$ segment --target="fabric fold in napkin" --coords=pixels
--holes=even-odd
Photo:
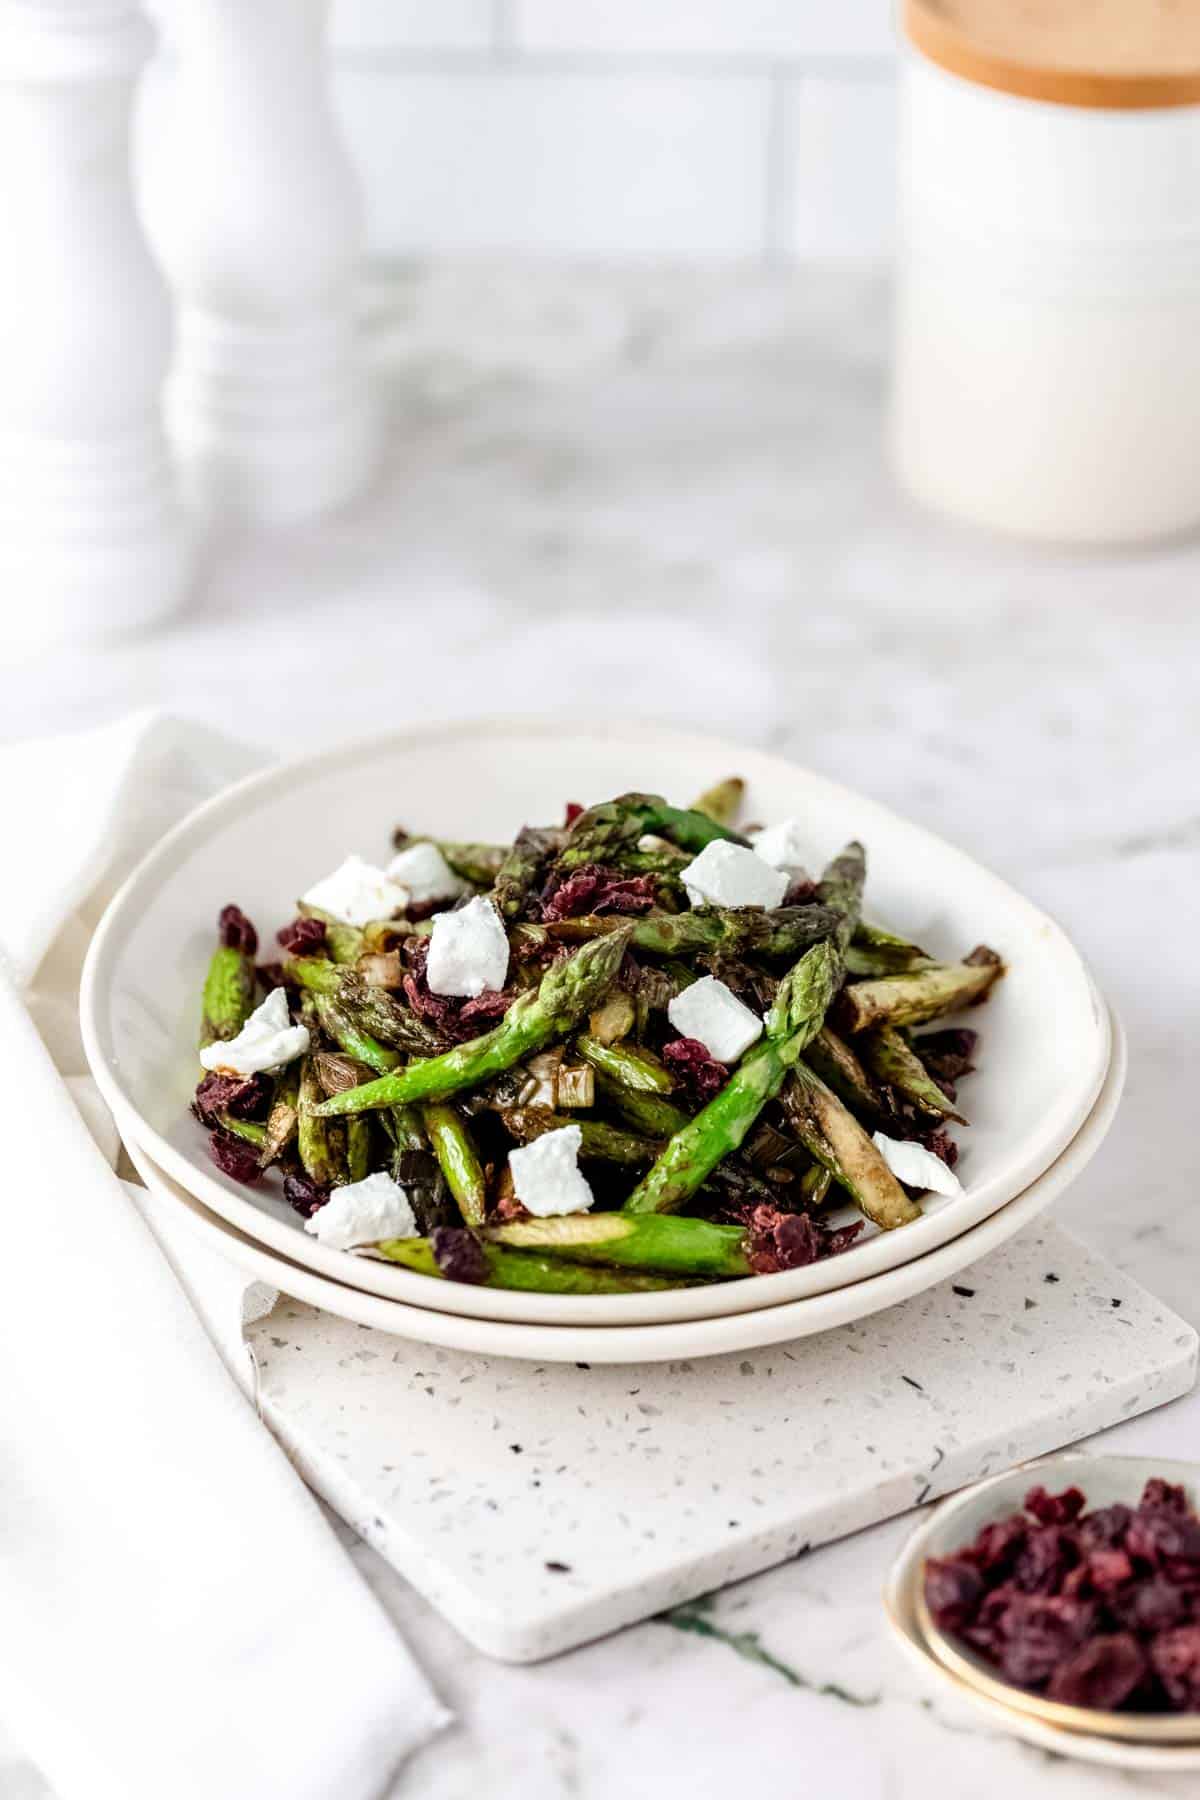
[[[88,1086],[62,1079],[83,1073],[68,987],[99,906],[139,853],[192,804],[253,764],[250,753],[198,727],[145,714],[102,732],[0,750],[0,830],[20,864],[0,888],[0,1058],[6,1103],[0,1330],[0,1714],[63,1800],[385,1800],[402,1761],[448,1717],[284,1456],[232,1381],[169,1264],[87,1127]]]

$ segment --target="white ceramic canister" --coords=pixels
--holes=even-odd
[[[918,498],[946,512],[998,530],[1071,545],[1130,543],[1184,533],[1200,525],[1200,0],[1063,0],[1058,6],[1016,7],[1007,0],[905,0],[900,141],[900,216],[892,427],[894,463],[902,483]]]

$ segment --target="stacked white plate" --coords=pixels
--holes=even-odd
[[[615,728],[498,721],[401,733],[276,768],[234,786],[187,817],[141,864],[112,902],[95,936],[81,986],[82,1027],[90,1063],[138,1166],[230,1259],[289,1294],[396,1334],[483,1353],[553,1360],[661,1360],[741,1349],[827,1329],[909,1297],[984,1255],[1048,1205],[1091,1159],[1111,1124],[1125,1072],[1122,1038],[1081,957],[1056,923],[970,857],[866,798],[759,751],[638,725]],[[981,1029],[980,1066],[962,1095],[973,1124],[961,1137],[962,1195],[926,1200],[921,1220],[892,1234],[872,1233],[837,1259],[777,1275],[654,1294],[578,1298],[527,1294],[442,1282],[317,1244],[274,1186],[242,1187],[218,1172],[188,1106],[197,1076],[194,1040],[201,988],[219,908],[236,901],[267,936],[293,915],[292,900],[352,851],[385,861],[393,825],[454,839],[508,840],[524,822],[560,818],[564,805],[639,788],[684,800],[730,772],[747,780],[746,816],[766,822],[795,814],[809,825],[814,867],[856,835],[868,848],[867,915],[950,959],[985,941],[1004,954],[1009,972],[973,1022]]]

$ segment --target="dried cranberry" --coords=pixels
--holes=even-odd
[[[404,951],[410,966],[403,979],[403,989],[410,1006],[419,1018],[435,1026],[449,1038],[461,1041],[480,1035],[505,1014],[517,996],[514,990],[488,990],[476,997],[465,999],[434,994],[429,987],[426,970],[429,950],[429,939],[408,939]]]
[[[1136,1639],[1128,1632],[1094,1637],[1050,1672],[1047,1694],[1052,1700],[1077,1706],[1115,1711],[1133,1694],[1147,1674],[1147,1659]]]
[[[568,802],[565,807],[564,818],[564,825],[568,830],[582,814],[585,809],[581,804],[574,802]]]
[[[1186,1515],[1190,1511],[1186,1491],[1181,1485],[1171,1484],[1160,1478],[1149,1478],[1145,1485],[1139,1504],[1140,1509],[1160,1508]]]
[[[257,952],[258,938],[254,925],[237,905],[229,904],[222,909],[218,918],[218,933],[222,947],[236,949],[252,957]]]
[[[254,1119],[263,1116],[268,1108],[272,1092],[271,1085],[265,1076],[233,1077],[214,1073],[206,1075],[199,1083],[194,1096],[194,1110],[202,1122],[209,1127],[217,1125],[222,1114],[244,1119]]]
[[[925,1566],[924,1591],[927,1607],[936,1624],[944,1630],[960,1632],[971,1622],[984,1591],[984,1581],[978,1570],[970,1563],[959,1557],[928,1559]]]
[[[220,1170],[231,1178],[246,1185],[253,1185],[259,1180],[261,1173],[257,1148],[252,1145],[218,1128],[212,1132],[209,1139],[209,1147],[212,1158]]]
[[[437,1226],[430,1235],[430,1245],[435,1260],[443,1276],[449,1280],[472,1284],[482,1283],[486,1279],[487,1265],[482,1248],[469,1230]]]
[[[792,879],[785,893],[782,905],[791,907],[811,904],[819,898],[819,885],[802,873],[797,873]]]
[[[1022,1687],[1037,1687],[1047,1680],[1059,1664],[1084,1642],[1096,1620],[1096,1608],[1090,1603],[1054,1595],[1013,1594],[1000,1621],[1002,1638],[999,1663],[1006,1677]]]
[[[662,1059],[670,1070],[684,1081],[703,1102],[707,1102],[724,1087],[729,1078],[728,1069],[712,1057],[704,1045],[698,1039],[681,1037],[667,1043],[662,1049]]]
[[[1039,1485],[1029,1490],[1024,1499],[1025,1510],[1032,1514],[1041,1525],[1066,1525],[1074,1522],[1082,1512],[1086,1504],[1086,1497],[1078,1487],[1071,1486],[1058,1495],[1050,1495],[1043,1486]]]
[[[1134,1576],[1134,1564],[1123,1549],[1102,1549],[1091,1553],[1084,1567],[1091,1586],[1097,1594],[1108,1596]]]
[[[649,910],[656,901],[656,881],[652,875],[624,876],[621,871],[598,864],[588,864],[564,877],[553,877],[541,897],[541,916],[543,921],[550,922],[590,914],[637,914]]]
[[[1183,1711],[1200,1711],[1200,1624],[1190,1624],[1160,1633],[1151,1643],[1149,1652],[1152,1665],[1173,1707]]]
[[[330,1188],[312,1180],[307,1174],[297,1171],[287,1171],[284,1176],[283,1187],[284,1197],[293,1208],[304,1217],[312,1217],[330,1198]]]
[[[956,1028],[927,1033],[914,1038],[913,1047],[928,1071],[937,1080],[955,1083],[974,1069],[973,1058],[980,1034],[968,1028]]]
[[[1016,1561],[1013,1576],[1016,1585],[1023,1593],[1047,1595],[1054,1593],[1067,1573],[1079,1559],[1073,1537],[1057,1526],[1045,1526],[1031,1531]]]
[[[988,1524],[981,1528],[970,1551],[971,1557],[993,1582],[1005,1579],[1011,1574],[1020,1553],[1024,1548],[1029,1532],[1028,1523],[1017,1514],[1007,1519]]]
[[[1161,1575],[1153,1575],[1107,1597],[1107,1609],[1119,1626],[1150,1637],[1190,1620],[1190,1592]]]
[[[938,1157],[951,1169],[955,1167],[959,1154],[959,1146],[943,1127],[932,1130],[925,1130],[920,1139],[926,1149]]]
[[[320,919],[301,916],[292,920],[277,932],[277,941],[290,956],[304,956],[314,954],[325,947],[327,939],[327,924]]]
[[[1126,1532],[1125,1547],[1131,1556],[1143,1560],[1154,1567],[1170,1567],[1177,1563],[1191,1564],[1200,1562],[1200,1522],[1193,1517],[1163,1508],[1150,1510],[1139,1508]]]
[[[861,1228],[861,1222],[833,1233],[808,1214],[785,1213],[770,1203],[760,1203],[751,1208],[747,1217],[747,1255],[754,1273],[762,1274],[802,1267],[845,1250]]]
[[[1095,1509],[1082,1517],[1079,1522],[1078,1536],[1082,1548],[1086,1551],[1098,1548],[1122,1547],[1128,1526],[1134,1516],[1133,1509],[1122,1503],[1114,1503],[1108,1507]]]

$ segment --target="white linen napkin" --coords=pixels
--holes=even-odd
[[[0,892],[0,1070],[6,1104],[0,1218],[0,1715],[64,1800],[383,1800],[402,1761],[449,1718],[321,1517],[318,1508],[223,1366],[182,1285],[84,1122],[86,1112],[111,1156],[113,1130],[84,1074],[72,983],[99,907],[138,854],[189,806],[257,761],[251,753],[197,726],[144,714],[98,733],[0,749],[0,842],[7,848]],[[228,1271],[229,1316],[240,1321],[245,1277]],[[211,1266],[196,1276],[210,1291],[223,1273]]]

